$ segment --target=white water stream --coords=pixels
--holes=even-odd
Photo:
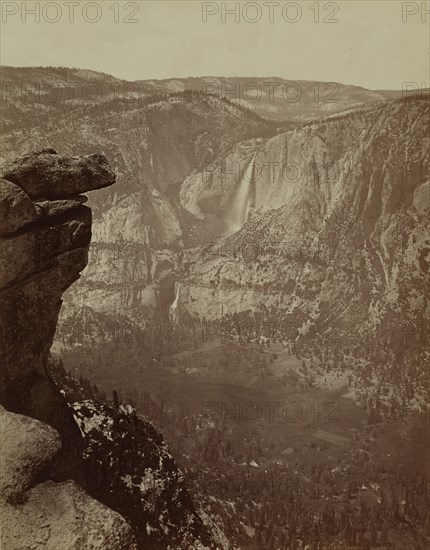
[[[234,233],[240,229],[248,219],[250,206],[250,192],[251,184],[255,176],[255,166],[256,154],[247,167],[233,199],[229,218],[231,225],[229,233]]]

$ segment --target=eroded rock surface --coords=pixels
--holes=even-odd
[[[137,418],[135,412],[90,400],[78,382],[60,369],[54,374],[49,365],[49,352],[56,329],[63,293],[80,275],[86,264],[91,235],[91,210],[82,204],[85,199],[79,193],[110,184],[114,180],[103,156],[99,155],[76,158],[63,158],[50,149],[14,160],[4,172],[5,181],[2,208],[7,214],[0,241],[1,266],[0,271],[0,403],[4,406],[2,427],[3,469],[0,503],[2,542],[8,550],[38,549],[63,550],[126,550],[138,548],[190,550],[200,550],[214,547],[186,489],[183,477],[161,436],[150,424]],[[15,204],[18,208],[12,212],[9,206]]]
[[[78,157],[63,157],[59,155],[52,149],[46,149],[41,151],[33,152],[7,164],[2,170],[3,178],[16,184],[32,197],[41,197],[53,199],[77,195],[81,193],[110,186],[115,182],[115,173],[109,168],[106,158],[100,154]]]
[[[89,496],[73,481],[55,482],[51,480],[54,460],[67,466],[56,466],[57,475],[64,475],[78,457],[67,448],[61,458],[62,441],[73,440],[74,424],[62,395],[49,378],[45,364],[55,331],[63,292],[75,281],[86,264],[91,234],[91,210],[81,205],[86,199],[78,195],[82,192],[111,184],[115,178],[103,156],[64,158],[49,150],[39,153],[33,153],[11,163],[4,173],[5,178],[0,181],[0,343],[0,395],[2,403],[51,424],[0,408],[1,451],[0,456],[0,522],[2,547],[12,550],[37,549],[67,550],[72,549],[104,549],[121,550],[136,548],[132,528],[122,516]],[[35,204],[31,197],[40,195],[47,197],[69,197],[64,200]],[[51,425],[61,429],[62,436]]]
[[[1,433],[2,451],[0,455],[2,478],[0,502],[0,522],[2,545],[9,550],[45,549],[49,550],[90,549],[94,550],[107,548],[115,550],[136,548],[131,528],[120,515],[90,497],[75,482],[56,483],[52,481],[37,482],[44,477],[44,472],[60,448],[60,436],[54,429],[38,421],[25,416],[11,413],[1,407]]]
[[[83,205],[85,198],[78,196],[83,192],[112,184],[115,178],[102,155],[66,158],[49,149],[41,152],[31,153],[9,163],[3,170],[4,179],[0,183],[0,211],[1,215],[0,237],[0,306],[4,321],[1,327],[2,346],[0,351],[1,375],[3,385],[32,372],[43,372],[45,354],[50,348],[55,331],[63,293],[79,276],[80,271],[86,266],[88,250],[91,238],[91,210]],[[53,197],[69,197],[66,199],[34,203],[31,198],[36,196]]]
[[[0,406],[0,435],[2,446],[0,455],[1,481],[1,498],[8,499],[19,498],[23,492],[32,486],[39,475],[40,471],[47,466],[61,447],[59,434],[51,427],[38,421],[22,415],[10,413]]]
[[[35,206],[29,196],[19,187],[13,183],[4,179],[0,179],[0,237],[9,233],[13,233],[22,227],[38,218],[38,214],[36,210]]]

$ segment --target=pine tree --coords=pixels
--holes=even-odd
[[[119,401],[118,394],[116,390],[113,390],[112,398],[113,402],[113,405],[115,409],[119,409]]]

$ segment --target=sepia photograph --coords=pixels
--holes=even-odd
[[[430,1],[376,0],[0,0],[0,550],[430,550]]]

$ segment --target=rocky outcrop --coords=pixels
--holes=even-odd
[[[60,157],[51,149],[27,155],[3,167],[0,185],[0,210],[2,214],[0,248],[1,265],[0,270],[0,306],[2,313],[0,362],[2,366],[0,376],[3,386],[32,373],[43,373],[45,358],[54,337],[63,292],[76,280],[87,262],[87,255],[91,237],[91,210],[81,204],[87,199],[79,196],[81,192],[110,185],[114,182],[114,173],[108,168],[106,159],[100,155],[71,158]],[[35,198],[40,196],[57,198],[68,197],[62,200],[35,202]]]
[[[60,436],[54,429],[38,421],[25,416],[9,413],[0,406],[1,422],[0,426],[2,450],[0,457],[0,466],[2,474],[0,504],[0,524],[2,545],[9,550],[40,549],[52,550],[63,549],[137,549],[131,528],[120,515],[90,497],[75,482],[56,483],[52,481],[39,482],[46,477],[46,470],[60,448]]]
[[[139,97],[119,99],[114,95],[105,98],[107,102],[85,101],[85,114],[79,101],[73,106],[73,113],[69,113],[70,102],[58,102],[55,117],[47,105],[43,117],[27,123],[34,128],[31,136],[20,132],[18,116],[14,120],[16,132],[0,137],[3,155],[7,160],[30,149],[44,149],[55,143],[58,150],[73,155],[96,153],[101,147],[118,177],[116,185],[104,188],[90,196],[89,203],[93,213],[93,235],[87,268],[71,293],[66,292],[63,298],[65,306],[60,313],[59,330],[68,324],[67,319],[76,313],[80,316],[83,304],[97,314],[108,315],[113,324],[125,312],[130,321],[142,325],[161,307],[169,306],[174,298],[174,279],[183,247],[180,214],[176,209],[177,201],[173,200],[176,187],[194,167],[205,165],[237,141],[255,135],[270,132],[271,128],[265,121],[232,104],[215,97],[206,97],[196,92],[172,97]],[[46,211],[45,198],[38,187],[36,201]],[[50,83],[50,70],[37,72],[37,80],[43,82],[45,72]],[[8,97],[11,109],[19,108],[19,98]],[[46,158],[54,156],[50,161],[50,172],[56,170],[55,156],[47,153]],[[50,200],[50,211],[64,206]],[[29,117],[37,116],[35,104]],[[25,69],[20,75],[27,74],[26,80],[33,80]],[[8,164],[8,171],[21,173]],[[50,191],[50,185],[43,184],[45,193]],[[75,81],[75,71],[67,77]]]
[[[149,423],[138,418],[135,410],[130,406],[121,405],[117,408],[87,399],[81,399],[70,404],[76,422],[81,432],[82,440],[85,446],[83,454],[87,481],[91,491],[98,499],[123,514],[135,528],[136,538],[142,548],[160,549],[173,548],[180,550],[196,550],[213,549],[210,533],[204,526],[196,510],[186,487],[183,473],[179,470],[162,437]],[[68,387],[67,396],[71,403],[70,382],[66,380],[63,386]]]
[[[33,485],[39,474],[52,460],[61,447],[59,434],[51,427],[28,417],[7,412],[4,408],[0,406],[1,421],[0,430],[2,445],[2,451],[0,455],[0,462],[2,475],[1,484],[1,499],[17,499]]]
[[[4,168],[0,182],[1,237],[0,242],[0,309],[1,313],[0,336],[0,401],[16,412],[23,412],[50,424],[0,408],[1,451],[0,456],[1,485],[0,506],[2,545],[10,550],[43,548],[52,550],[60,548],[125,549],[136,547],[132,529],[123,517],[92,498],[73,482],[54,483],[50,478],[61,463],[77,460],[77,453],[69,454],[71,441],[62,449],[62,442],[79,433],[62,395],[49,378],[46,368],[47,355],[54,337],[63,291],[75,281],[86,264],[91,234],[91,210],[81,205],[86,199],[78,193],[114,183],[114,175],[107,166],[107,160],[101,155],[79,158],[65,158],[58,155],[52,149],[27,155]],[[35,202],[35,197],[63,198],[63,200]],[[52,426],[62,429],[62,437]]]
[[[2,534],[4,546],[9,550],[32,550],[36,549],[55,550],[61,549],[80,550],[84,548],[90,550],[113,549],[136,550],[137,547],[130,527],[120,515],[88,496],[79,486],[72,482],[56,483],[48,481],[37,486],[26,494],[26,502],[18,507],[7,504],[2,505],[2,519],[5,523]]]
[[[30,198],[21,188],[7,180],[1,178],[0,183],[0,236],[15,232],[26,224],[30,223],[39,217],[38,213],[34,204]]]
[[[210,535],[196,512],[183,478],[162,437],[149,423],[139,420],[133,410],[94,400],[92,388],[89,393],[60,368],[53,369],[49,352],[56,329],[63,293],[79,276],[86,265],[91,235],[91,210],[82,204],[87,200],[80,192],[109,185],[114,178],[103,156],[97,155],[78,158],[63,158],[51,150],[43,150],[13,161],[4,168],[0,199],[0,211],[5,213],[0,241],[1,266],[0,271],[0,402],[7,410],[2,409],[2,478],[0,502],[2,519],[2,541],[8,549],[93,549],[127,550],[134,547],[165,549],[172,543],[179,550],[213,548]]]
[[[19,186],[32,198],[41,197],[53,199],[75,196],[81,193],[110,186],[115,182],[115,174],[108,166],[107,160],[103,155],[95,154],[89,156],[65,158],[59,155],[51,148],[37,152],[28,154],[4,166],[2,170],[3,178]]]

